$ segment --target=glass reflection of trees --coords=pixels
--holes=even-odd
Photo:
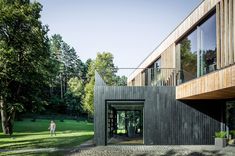
[[[199,76],[204,75],[213,71],[216,70],[216,15],[214,14],[198,27],[198,29],[200,36],[199,35],[200,42],[200,46],[199,48],[201,53],[200,54],[200,69]]]
[[[182,82],[185,82],[194,78],[196,78],[197,74],[197,51],[194,51],[193,53],[192,49],[191,40],[187,39],[189,38],[184,38],[180,43],[181,62],[181,74],[180,74]]]
[[[180,56],[181,54],[180,61],[180,76],[181,82],[185,82],[195,78],[209,73],[215,70],[216,70],[216,17],[215,13],[212,15],[206,20],[201,24],[196,27],[192,33],[185,37],[179,42],[180,48]]]

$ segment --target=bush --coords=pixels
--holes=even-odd
[[[226,131],[218,131],[220,132],[215,132],[215,137],[218,138],[226,138]]]
[[[234,137],[235,139],[235,130],[232,130],[229,132],[233,139]]]

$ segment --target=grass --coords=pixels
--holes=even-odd
[[[56,132],[56,136],[50,136],[48,128],[49,126],[50,120],[41,119],[36,120],[36,122],[32,122],[30,119],[26,119],[22,121],[16,121],[14,127],[14,133],[12,137],[6,136],[0,133],[0,150],[17,150],[27,149],[50,148],[60,148],[64,149],[69,148],[75,148],[79,146],[79,145],[87,140],[91,139],[93,136],[93,124],[88,122],[82,121],[77,122],[73,120],[64,120],[64,122],[57,121],[55,120],[57,127]],[[3,152],[6,154],[11,155],[12,152]],[[44,153],[46,154],[40,153],[40,155],[47,155],[47,152]],[[22,154],[25,155],[30,154],[30,152]],[[54,155],[51,152],[50,155]],[[2,154],[4,153],[0,153],[0,155]]]
[[[118,129],[117,132],[117,134],[126,134],[128,132],[124,129]]]

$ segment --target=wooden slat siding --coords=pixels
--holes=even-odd
[[[235,64],[235,3],[233,0],[233,49],[234,55],[233,53],[234,58],[233,59]]]
[[[232,69],[232,76],[231,74],[232,80],[232,86],[235,86],[235,66],[233,66]]]
[[[224,47],[225,45],[224,50],[224,57],[225,57],[224,61],[225,61],[224,65],[225,67],[228,66],[229,62],[228,64],[228,57],[229,57],[228,53],[229,55],[228,46],[229,48],[228,44],[229,40],[228,36],[229,36],[228,34],[229,30],[228,15],[228,10],[229,12],[228,5],[228,0],[224,0],[224,21],[225,25],[224,23],[225,29],[225,35],[224,40],[225,44]]]
[[[221,17],[220,7],[219,3],[217,4],[216,5],[216,33],[217,39],[216,37],[217,41],[216,39],[217,50],[216,54],[217,58],[217,69],[220,69],[221,65],[221,28],[220,15]]]
[[[232,0],[221,0],[220,5],[220,26],[221,36],[217,36],[217,40],[219,40],[218,37],[221,37],[221,45],[220,44],[219,46],[221,46],[221,62],[220,66],[218,64],[220,62],[217,62],[217,66],[222,68],[223,68],[235,63],[235,45],[234,47],[235,42],[234,37],[235,33],[234,32],[235,28],[234,20],[235,22],[234,15],[234,1]],[[219,60],[218,55],[217,56],[217,60]],[[218,30],[218,26],[217,24],[217,28]],[[218,45],[217,44],[217,49],[218,47]]]
[[[225,20],[224,15],[224,0],[221,0],[220,5],[220,21],[221,27],[220,25],[221,31],[221,67],[224,67],[225,65],[225,25],[224,18]]]
[[[232,87],[232,76],[231,78],[232,74],[232,68],[226,68],[225,72],[226,70],[226,79],[227,77],[226,82],[226,87]]]
[[[224,99],[235,98],[235,93],[234,95],[235,90],[232,88],[235,88],[235,65],[233,65],[208,74],[198,78],[185,83],[180,85],[176,87],[176,99]],[[228,89],[231,88],[231,90]]]
[[[234,61],[233,60],[234,55],[232,54],[234,53],[233,50],[233,45],[234,47],[233,42],[233,0],[229,0],[229,65],[233,64]]]
[[[106,86],[105,82],[103,80],[98,73],[98,72],[95,71],[95,79],[94,96],[94,116],[98,115],[97,112],[105,113],[101,110],[104,110],[104,108],[101,108],[96,105],[99,103],[99,97],[103,97],[103,92],[104,94],[103,90],[97,91],[99,89],[96,87],[101,86]],[[95,131],[99,132],[95,135],[94,139],[97,143],[98,142],[100,141],[100,137],[104,137],[106,136],[102,136],[102,135],[98,129],[96,129],[100,127],[97,127],[97,125],[98,124],[94,125],[94,131]],[[104,119],[98,118],[94,118],[94,123],[102,124],[103,124],[104,128],[105,126],[102,121],[104,121]]]
[[[174,65],[175,60],[174,62],[175,56],[175,44],[173,44],[169,46],[161,55],[161,68],[175,68],[175,63]]]
[[[220,0],[204,0],[199,6],[173,31],[148,57],[143,61],[139,67],[140,68],[145,68],[147,67],[154,62],[154,60],[160,56],[162,52],[164,52],[168,47],[174,43],[187,32],[200,20],[212,10]],[[137,70],[133,72],[129,78],[128,76],[128,81],[131,81],[137,74],[142,72]]]
[[[219,130],[220,126],[219,119],[214,116],[220,116],[220,107],[217,107],[222,104],[222,102],[214,101],[193,101],[184,101],[184,102],[175,100],[175,87],[130,87],[124,86],[120,87],[106,86],[96,86],[95,89],[95,124],[94,122],[95,130],[95,141],[96,145],[105,145],[105,120],[107,123],[107,119],[105,116],[105,100],[144,100],[144,143],[147,145],[157,144],[160,145],[171,145],[194,144],[214,144],[214,137],[213,139],[214,132]],[[213,104],[213,107],[210,106]],[[209,113],[211,114],[204,114]]]

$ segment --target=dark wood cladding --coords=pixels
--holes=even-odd
[[[106,113],[107,101],[117,100],[124,101],[132,101],[139,100],[144,101],[144,144],[149,145],[157,144],[158,145],[181,145],[186,144],[190,145],[201,144],[214,144],[214,138],[213,138],[215,131],[220,131],[220,120],[223,103],[222,101],[179,101],[175,100],[175,87],[164,86],[162,87],[123,87],[101,86],[95,86],[95,143],[98,145],[106,145],[106,140],[107,126],[106,124],[107,120]]]
[[[140,101],[144,102],[144,115],[143,119],[144,131],[144,144],[147,145],[184,145],[182,144],[193,145],[214,144],[214,132],[220,130],[221,122],[221,115],[224,109],[225,103],[224,101],[214,100],[196,100],[180,101],[175,99],[175,87],[165,86],[156,87],[146,86],[139,87],[135,86],[107,86],[99,75],[96,72],[94,94],[94,140],[97,145],[106,145],[106,140],[108,131],[107,118],[108,102],[111,101],[127,101]]]

